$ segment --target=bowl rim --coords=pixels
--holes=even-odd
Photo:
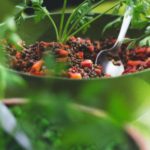
[[[47,80],[47,79],[56,80],[72,81],[100,81],[98,80],[102,81],[111,80],[124,78],[128,78],[133,76],[133,77],[135,76],[136,78],[136,75],[142,75],[143,73],[147,73],[149,72],[150,74],[150,68],[137,72],[133,73],[126,74],[115,77],[105,77],[97,78],[93,78],[83,79],[85,78],[81,79],[72,79],[63,77],[53,76],[47,76],[49,75],[45,76],[38,76],[23,72],[14,70],[9,68],[6,69],[6,70],[12,73],[19,74],[19,75],[33,78]]]

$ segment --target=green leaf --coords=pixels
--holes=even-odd
[[[120,8],[122,7],[123,3],[120,3],[119,5],[115,7],[112,13],[115,15],[119,14]]]
[[[5,21],[5,26],[7,26],[7,28],[11,31],[15,32],[16,30],[16,25],[15,21],[13,17],[9,18]]]
[[[30,1],[34,4],[37,4],[42,5],[43,4],[43,0],[32,0]]]
[[[122,18],[123,17],[120,17],[116,19],[106,25],[105,26],[102,32],[103,35],[108,29],[118,27],[118,25],[120,25]]]
[[[35,13],[35,18],[34,18],[37,23],[44,19],[46,16],[42,11],[38,10],[36,10]]]
[[[14,7],[14,5],[10,2],[12,1],[7,0],[3,1],[1,0],[0,3],[0,21],[2,21],[5,17],[10,15],[11,12],[12,14]]]
[[[135,47],[136,43],[136,40],[134,40],[131,42],[130,43],[127,48],[127,49],[131,49]]]
[[[91,1],[85,1],[85,3],[84,3],[74,11],[74,14],[71,21],[70,20],[70,25],[72,25],[80,18],[80,19],[77,26],[75,27],[77,28],[82,25],[87,21],[89,20],[88,14],[87,13],[88,11],[91,7]],[[84,16],[82,18],[79,17],[82,15]],[[86,14],[84,15],[82,14]]]
[[[141,40],[139,44],[141,46],[150,46],[150,36],[147,36],[147,37]]]
[[[20,42],[22,41],[18,34],[16,32],[17,29],[16,26],[15,18],[13,17],[9,17],[11,18],[5,19],[7,20],[0,25],[1,26],[0,37],[1,40],[6,39],[8,43],[10,43],[14,45],[15,45],[18,50],[22,50],[22,47]]]
[[[150,15],[150,0],[125,0],[124,2],[125,6],[130,6],[128,5],[132,6],[133,10],[132,26],[134,28],[142,29],[143,28],[147,25],[148,22],[147,17],[148,16]]]
[[[14,45],[18,51],[20,51],[24,48],[21,46],[21,41],[22,41],[18,34],[14,33],[10,33],[12,34],[9,34],[8,42]]]
[[[129,43],[133,41],[133,39],[128,38],[124,38],[123,42],[124,44]]]
[[[91,12],[92,10],[101,4],[104,0],[85,0],[84,2],[75,9],[73,13],[72,20],[70,22],[71,27],[74,23],[76,24],[76,28],[77,28],[88,22],[94,18],[94,17]]]
[[[147,26],[146,30],[145,31],[146,34],[150,34],[150,26]]]

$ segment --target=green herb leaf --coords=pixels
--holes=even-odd
[[[43,4],[43,0],[32,0],[30,1],[34,4],[37,4],[42,5]]]
[[[35,13],[35,18],[34,18],[36,22],[40,22],[42,20],[46,17],[45,13],[44,13],[40,10],[36,10]]]
[[[136,43],[136,40],[132,40],[134,41],[131,41],[127,48],[127,49],[131,49],[135,47]]]
[[[122,21],[122,17],[120,17],[116,19],[106,25],[105,26],[102,32],[103,35],[108,29],[113,28],[119,27],[117,26],[120,25],[121,21]]]
[[[140,41],[139,45],[142,46],[150,46],[150,36],[149,36],[145,38]]]
[[[150,26],[147,26],[146,31],[145,29],[145,34],[150,34]]]
[[[145,27],[148,20],[147,21],[147,17],[150,12],[150,0],[126,0],[126,5],[129,5],[133,7],[133,16],[132,23],[132,27],[137,28],[143,28]]]

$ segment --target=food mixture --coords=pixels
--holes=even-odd
[[[41,41],[29,46],[24,45],[23,50],[19,52],[15,50],[15,48],[11,46],[8,46],[7,50],[9,54],[9,67],[15,70],[33,75],[40,76],[59,76],[68,78],[73,79],[82,79],[108,77],[112,77],[108,74],[104,74],[102,66],[98,65],[95,65],[95,60],[97,55],[101,50],[112,47],[117,39],[113,38],[109,38],[104,40],[98,41],[93,41],[89,39],[85,39],[77,37],[71,37],[65,44],[53,42],[45,42]],[[137,72],[145,69],[150,68],[150,47],[137,47],[133,49],[127,50],[127,44],[123,44],[119,53],[120,57],[123,62],[125,70],[122,74],[127,74]]]

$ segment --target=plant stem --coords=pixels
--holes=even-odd
[[[103,0],[99,2],[89,9],[78,18],[77,20],[71,27],[68,31],[66,35],[69,35],[76,26],[84,16],[90,12],[92,10],[104,2],[106,0]]]
[[[69,39],[67,38],[70,37],[76,34],[86,27],[86,26],[90,24],[101,17],[108,12],[113,9],[121,3],[119,2],[117,3],[113,6],[104,12],[105,13],[100,14],[88,22],[86,23],[75,31],[76,32],[71,33],[71,34],[64,37],[63,42],[64,42]]]
[[[73,11],[69,17],[65,26],[64,29],[62,36],[62,37],[66,35],[68,27],[69,27],[70,21],[71,21],[73,17],[75,12],[77,11],[79,7],[83,5],[86,1],[87,0],[84,1]]]
[[[139,37],[131,39],[131,41],[135,41],[138,42],[143,39],[147,37],[148,36],[150,36],[150,33],[145,33],[145,34]]]
[[[148,34],[145,34],[137,38],[136,40],[139,41],[147,37],[148,36],[150,36],[150,33],[146,33]]]
[[[59,41],[60,40],[59,37],[58,29],[55,23],[55,22],[51,16],[47,9],[44,8],[39,5],[39,7],[45,14],[48,18],[52,24],[54,28],[56,36],[56,40]]]
[[[61,40],[62,33],[64,22],[65,12],[67,4],[67,0],[64,0],[64,2],[62,12],[60,25],[59,32],[59,36]]]

